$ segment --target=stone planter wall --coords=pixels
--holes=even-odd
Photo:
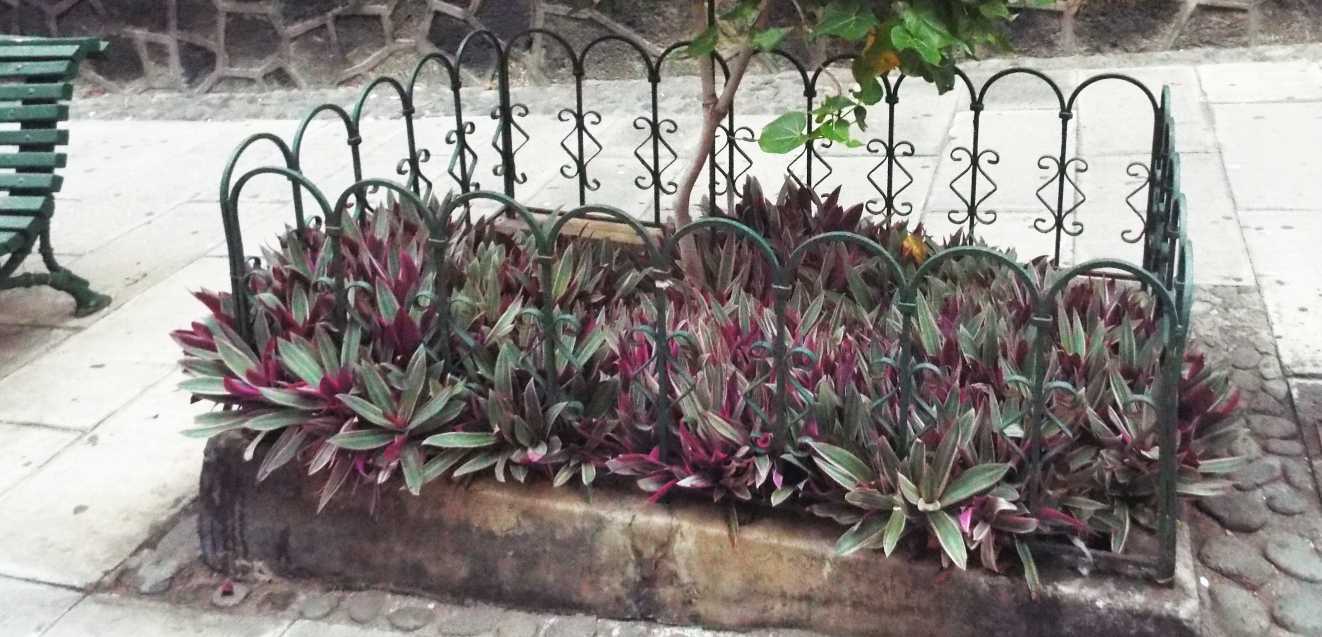
[[[872,553],[840,558],[832,553],[837,525],[787,514],[743,523],[735,540],[731,539],[723,507],[695,501],[654,506],[626,487],[600,487],[591,493],[541,483],[504,485],[483,479],[467,486],[437,481],[416,498],[401,489],[384,489],[375,501],[364,492],[336,499],[318,516],[316,483],[290,464],[259,485],[254,479],[258,462],[242,462],[243,438],[229,434],[210,441],[202,473],[200,533],[205,561],[214,568],[237,575],[259,563],[281,576],[321,578],[346,587],[371,587],[479,600],[521,608],[583,611],[609,618],[638,619],[736,629],[783,627],[850,635],[1198,635],[1198,602],[1187,538],[1182,538],[1177,577],[1172,587],[1123,578],[1087,577],[1045,568],[1046,591],[1034,601],[1022,579],[976,571],[941,571],[935,559],[886,558]]]

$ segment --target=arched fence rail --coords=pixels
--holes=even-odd
[[[1145,96],[1153,111],[1150,161],[1131,166],[1130,174],[1144,177],[1146,202],[1132,205],[1140,223],[1124,235],[1127,242],[1142,244],[1141,263],[1104,258],[1080,263],[1041,285],[1026,268],[997,251],[971,245],[938,251],[909,276],[883,247],[858,234],[836,231],[811,238],[789,254],[781,254],[759,233],[728,217],[706,217],[661,236],[648,230],[661,223],[661,199],[674,191],[665,176],[675,124],[659,112],[657,88],[662,68],[684,45],[674,45],[653,58],[642,46],[611,35],[576,49],[553,32],[536,31],[518,37],[545,36],[571,58],[576,100],[559,115],[570,128],[561,146],[572,160],[566,167],[543,161],[534,165],[575,183],[579,207],[547,217],[519,203],[519,186],[528,178],[517,157],[524,134],[518,122],[527,107],[512,102],[507,71],[509,44],[484,31],[466,37],[453,58],[438,54],[426,56],[406,83],[387,77],[368,84],[351,111],[331,104],[318,107],[301,122],[290,144],[272,134],[253,135],[239,144],[220,182],[220,196],[239,334],[252,344],[255,300],[248,276],[254,266],[242,243],[240,205],[245,186],[259,176],[284,178],[292,188],[294,226],[300,229],[322,223],[331,241],[330,277],[317,285],[333,286],[337,303],[331,320],[344,328],[353,313],[344,305],[349,288],[337,242],[346,214],[360,214],[369,206],[368,193],[386,191],[423,213],[437,258],[450,249],[450,221],[477,203],[491,203],[526,222],[544,280],[551,280],[552,261],[568,222],[589,217],[618,223],[636,233],[648,279],[642,293],[650,294],[656,317],[645,332],[655,353],[650,361],[660,381],[652,398],[657,420],[653,429],[662,453],[669,453],[674,427],[671,346],[681,339],[668,322],[679,242],[695,233],[730,234],[755,247],[771,271],[777,334],[766,348],[774,383],[774,399],[764,425],[780,434],[796,426],[804,397],[794,378],[795,344],[787,340],[786,303],[795,288],[793,273],[808,252],[829,244],[846,243],[878,259],[895,282],[894,302],[901,315],[899,356],[879,362],[896,370],[898,414],[907,414],[917,400],[915,378],[931,370],[915,357],[915,308],[921,282],[942,264],[956,259],[986,259],[1014,273],[1030,292],[1034,323],[1043,328],[1055,323],[1058,297],[1072,281],[1099,276],[1128,279],[1145,288],[1155,300],[1164,347],[1159,382],[1149,399],[1159,421],[1160,469],[1158,480],[1158,556],[1132,556],[1093,551],[1093,566],[1169,579],[1175,571],[1178,390],[1192,302],[1191,251],[1186,237],[1168,89],[1157,95],[1130,77],[1105,73],[1083,81],[1069,94],[1041,72],[1017,68],[994,74],[980,88],[961,73],[956,89],[967,93],[974,123],[969,146],[957,146],[950,156],[969,162],[955,182],[968,184],[966,190],[955,189],[964,207],[948,214],[971,234],[996,218],[983,204],[994,188],[983,163],[998,161],[996,151],[981,146],[981,115],[1000,81],[1021,75],[1045,83],[1059,104],[1059,152],[1041,157],[1039,164],[1051,174],[1038,193],[1049,211],[1034,228],[1054,237],[1057,261],[1062,240],[1084,230],[1073,216],[1079,204],[1069,201],[1070,167],[1080,163],[1069,144],[1074,108],[1092,85],[1121,81]],[[632,121],[649,136],[633,153],[646,173],[629,181],[652,195],[653,209],[641,219],[627,211],[592,203],[600,178],[592,175],[592,128],[602,117],[585,104],[583,82],[595,47],[615,40],[635,50],[651,86],[650,110]],[[500,193],[480,189],[475,160],[483,151],[462,106],[462,66],[475,40],[495,50],[498,61],[498,104],[490,116],[499,124],[490,148],[500,157],[493,172],[502,185]],[[419,75],[430,65],[445,72],[454,105],[453,127],[444,140],[452,147],[444,174],[450,183],[433,183],[419,168],[433,156],[416,142],[413,117]],[[397,167],[399,182],[363,175],[360,126],[367,96],[380,90],[399,100],[407,147]],[[903,158],[912,154],[912,144],[901,137],[893,122],[903,88],[914,81],[902,76],[884,79],[885,101],[892,124],[869,148],[877,158],[877,199],[866,210],[889,220],[904,219],[913,209],[897,203],[905,188]],[[301,172],[301,148],[310,122],[329,115],[343,126],[354,183],[332,200]],[[1027,440],[1028,495],[1034,498],[1041,475],[1046,405],[1056,388],[1046,376],[1046,365],[1038,364],[1028,382],[1032,399],[1022,424]],[[737,163],[749,138],[730,113],[718,134],[722,139],[713,151],[708,196],[737,191],[747,167]],[[811,143],[792,162],[790,175],[804,184],[816,185],[831,168],[819,143]],[[547,285],[541,307],[530,310],[543,334],[558,334],[579,318],[563,315]],[[236,165],[250,147],[274,144],[283,162],[237,174]],[[441,362],[449,360],[448,302],[441,301],[436,335],[428,345]],[[803,80],[805,110],[816,108],[821,68],[810,71],[783,53]],[[557,338],[545,338],[541,361],[549,379],[566,359]],[[1040,362],[1048,350],[1047,330],[1036,329],[1030,355]],[[430,298],[449,299],[449,283],[439,276]],[[455,193],[438,207],[425,203],[433,190]],[[1079,552],[1045,546],[1044,552],[1077,559]],[[901,428],[910,436],[919,435],[904,418]],[[547,409],[557,398],[547,391]]]

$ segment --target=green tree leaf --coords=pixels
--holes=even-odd
[[[776,154],[787,153],[803,145],[809,139],[806,131],[808,122],[806,114],[799,112],[790,112],[779,116],[764,128],[759,138],[759,147],[765,152]]]
[[[852,42],[864,39],[872,29],[879,26],[880,22],[867,3],[856,0],[834,0],[825,7],[813,32],[814,37],[833,36]]]

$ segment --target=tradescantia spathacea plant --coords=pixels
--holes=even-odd
[[[964,569],[972,552],[984,568],[999,572],[1013,553],[1033,582],[1036,570],[1025,538],[1047,535],[1088,547],[1123,551],[1133,529],[1149,524],[1158,470],[1156,393],[1163,345],[1154,299],[1138,287],[1114,281],[1075,280],[1056,299],[1053,326],[1037,324],[1025,282],[989,259],[972,256],[939,263],[919,284],[910,339],[904,338],[895,273],[861,248],[832,243],[805,254],[783,306],[787,359],[784,412],[778,410],[774,347],[779,331],[772,267],[746,239],[716,232],[697,237],[711,258],[697,280],[674,268],[675,285],[652,289],[653,273],[634,252],[600,243],[560,239],[546,279],[530,239],[460,215],[450,223],[447,252],[436,254],[421,210],[389,201],[357,219],[347,214],[341,239],[345,316],[338,317],[329,238],[319,227],[287,231],[245,279],[255,297],[251,345],[239,337],[229,294],[199,292],[210,315],[173,335],[184,350],[185,390],[222,408],[199,416],[194,436],[239,431],[250,438],[249,456],[265,443],[259,478],[293,462],[322,482],[322,506],[347,484],[380,488],[398,482],[416,495],[431,481],[478,475],[592,485],[599,474],[622,476],[656,499],[679,493],[804,509],[847,525],[836,549],[931,550]],[[907,278],[943,248],[970,244],[960,235],[938,242],[919,229],[872,223],[860,209],[788,184],[774,202],[752,181],[730,215],[765,238],[781,260],[814,235],[837,230],[860,234],[886,250]],[[1194,498],[1226,489],[1219,477],[1241,464],[1227,452],[1243,428],[1234,413],[1239,394],[1191,348],[1181,378],[1178,424],[1179,492]],[[1032,377],[1045,370],[1040,479],[1030,485],[1028,419],[1034,416]],[[902,405],[900,367],[906,341],[914,375],[911,403]],[[1026,267],[1040,289],[1060,276],[1044,259]],[[665,345],[657,340],[657,293],[667,299]],[[670,402],[670,431],[658,428],[662,392]],[[657,347],[666,347],[668,387],[657,370]],[[1030,355],[1035,337],[1049,343],[1041,361]]]

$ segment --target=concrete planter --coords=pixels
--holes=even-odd
[[[401,490],[384,489],[374,504],[365,493],[344,494],[317,515],[317,486],[291,464],[257,485],[257,462],[243,462],[243,439],[222,435],[208,444],[201,480],[203,508],[200,529],[204,559],[213,568],[237,574],[257,563],[283,576],[320,578],[350,587],[371,587],[476,599],[515,607],[582,611],[606,617],[739,629],[786,627],[849,635],[1198,635],[1198,599],[1187,539],[1182,538],[1176,582],[1170,587],[1122,578],[1084,577],[1050,569],[1042,573],[1048,589],[1035,602],[1021,579],[973,571],[941,571],[935,559],[914,560],[869,553],[839,559],[832,550],[840,528],[828,522],[778,514],[744,525],[732,544],[722,508],[696,501],[654,506],[629,489],[607,486],[593,490],[590,500],[582,490],[479,481],[467,486],[435,481],[417,498]]]

